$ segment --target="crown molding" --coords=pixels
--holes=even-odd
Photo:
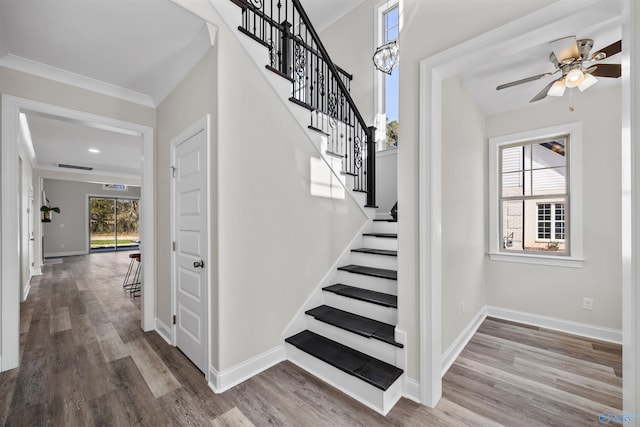
[[[12,54],[8,54],[0,59],[0,66],[51,80],[98,93],[145,106],[155,108],[156,106],[150,96],[118,86],[81,75]]]

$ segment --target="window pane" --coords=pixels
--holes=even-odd
[[[502,166],[502,172],[510,172],[519,171],[523,169],[523,149],[522,145],[517,147],[510,147],[502,149],[502,156],[501,160]]]
[[[562,167],[566,165],[565,150],[564,141],[553,141],[532,145],[532,156],[533,160],[532,167],[534,169],[554,167]]]
[[[530,174],[530,172],[524,172],[520,171],[518,172],[514,172],[504,173],[502,176],[502,197],[507,197],[520,196],[524,195],[524,191],[523,182],[525,178],[524,174],[525,175]]]
[[[397,5],[394,8],[385,13],[385,42],[389,42],[398,38],[399,22],[399,9]]]
[[[524,205],[522,201],[504,201],[502,205],[502,231],[502,249],[509,251],[520,251],[524,248],[522,246],[523,236],[523,209]]]
[[[565,175],[566,171],[566,167],[561,167],[557,168],[535,170],[531,171],[531,177],[532,179],[530,192],[527,192],[527,195],[562,194],[565,194],[566,190],[566,180]]]

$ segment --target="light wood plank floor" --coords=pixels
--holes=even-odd
[[[281,363],[225,393],[216,395],[206,385],[203,375],[176,349],[166,344],[155,332],[145,333],[140,329],[139,299],[132,299],[121,291],[121,280],[129,260],[127,253],[103,253],[64,259],[63,263],[45,266],[44,276],[34,278],[29,300],[21,305],[21,368],[0,374],[0,424],[11,426],[123,426],[134,425],[157,426],[385,426],[481,426],[504,425],[520,426],[553,425],[572,426],[599,425],[598,417],[601,412],[621,413],[621,350],[618,346],[488,318],[443,379],[443,398],[435,409],[430,409],[403,398],[385,419],[287,361]]]

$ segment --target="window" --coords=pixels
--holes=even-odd
[[[564,241],[565,237],[565,212],[564,203],[537,203],[537,241]]]
[[[382,150],[397,147],[398,143],[398,121],[399,99],[399,63],[392,71],[390,75],[380,72],[376,72],[377,99],[378,103],[377,109],[378,113],[376,123],[377,132],[376,137],[378,150]],[[400,12],[398,2],[388,2],[381,5],[378,9],[378,18],[376,43],[376,47],[386,43],[398,40],[400,28]]]
[[[582,261],[581,168],[580,124],[569,124],[490,139],[490,204],[491,244],[490,253],[491,259],[560,265],[579,266]]]

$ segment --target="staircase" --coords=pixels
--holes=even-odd
[[[385,416],[402,395],[404,345],[396,340],[397,308],[397,222],[390,219],[370,219],[341,260],[337,268],[317,290],[286,332],[285,339],[288,359]],[[332,62],[301,5],[299,0],[229,0],[241,9],[241,23],[237,30],[265,50],[266,70],[286,82],[293,113],[301,121],[300,111],[310,115],[308,130],[326,161],[365,209],[369,218],[375,218],[375,128],[367,126],[349,93],[352,76]]]
[[[401,396],[403,370],[398,367],[404,364],[404,345],[396,339],[395,328],[397,321],[397,222],[390,220],[370,220],[361,236],[355,241],[334,272],[321,287],[319,296],[311,299],[310,306],[304,313],[304,319],[296,323],[293,329],[302,330],[286,338],[287,353],[290,360],[385,416]]]

